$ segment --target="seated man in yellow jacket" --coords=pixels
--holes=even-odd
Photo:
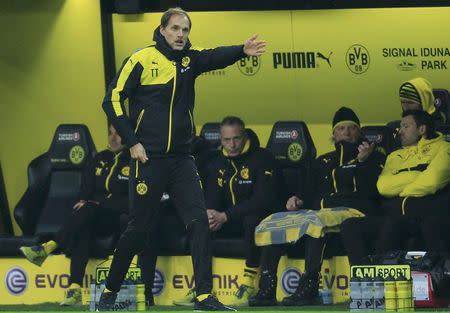
[[[385,166],[377,182],[377,188],[383,197],[380,213],[385,216],[361,219],[349,219],[342,224],[341,231],[351,264],[365,264],[365,258],[369,253],[367,242],[373,242],[378,237],[376,249],[378,253],[404,248],[405,241],[414,236],[421,235],[427,250],[438,252],[448,250],[444,234],[444,227],[443,222],[447,221],[446,217],[450,216],[449,212],[450,176],[450,143],[446,142],[442,134],[435,132],[432,116],[423,110],[409,110],[404,112],[399,133],[402,144],[402,148],[391,153],[386,160]]]

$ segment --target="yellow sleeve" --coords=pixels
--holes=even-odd
[[[407,185],[399,195],[403,197],[410,196],[420,197],[432,194],[446,186],[450,181],[450,144],[445,142],[439,148],[438,152],[425,171],[419,173],[414,181]]]
[[[397,173],[398,168],[401,161],[400,157],[394,152],[388,156],[384,167],[378,179],[377,184],[377,188],[380,194],[385,197],[393,197],[398,196],[403,190],[406,185],[413,181],[416,174],[409,172],[405,172]]]

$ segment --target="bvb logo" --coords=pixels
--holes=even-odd
[[[183,67],[187,67],[190,63],[190,58],[186,56],[182,58],[182,62],[181,62]]]
[[[246,180],[249,179],[249,169],[247,168],[243,168],[240,172],[241,177]]]
[[[350,46],[347,52],[346,57],[346,64],[350,71],[356,74],[361,74],[365,73],[368,69],[370,64],[370,58],[368,50],[364,46],[357,44]]]
[[[126,167],[123,167],[121,171],[122,175],[127,176],[128,178],[129,174],[130,168],[129,166],[124,166]]]
[[[142,183],[137,184],[136,188],[136,192],[140,195],[141,195],[141,196],[146,194],[148,190],[148,189],[147,185],[145,183],[141,182]]]
[[[298,162],[301,158],[303,153],[303,149],[301,145],[299,143],[296,142],[292,143],[291,143],[288,148],[288,159],[294,162]]]
[[[70,150],[69,154],[69,158],[72,163],[76,165],[80,164],[83,160],[85,156],[85,153],[84,148],[78,145],[74,145]]]
[[[247,76],[252,76],[256,74],[259,70],[260,69],[261,61],[259,57],[257,56],[249,56],[242,58],[238,63],[237,61],[237,65],[241,73]]]

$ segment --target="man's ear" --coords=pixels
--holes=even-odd
[[[420,135],[423,136],[426,132],[426,125],[420,125],[418,129]]]
[[[162,36],[163,35],[164,37],[163,30],[164,32],[164,27],[161,25],[160,24],[159,30]]]

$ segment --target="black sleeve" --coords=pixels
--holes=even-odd
[[[197,76],[204,72],[206,72],[217,69],[221,69],[233,64],[240,59],[246,56],[243,50],[243,44],[238,46],[229,46],[219,47],[212,49],[207,49],[199,51],[195,50],[195,60],[194,67],[195,75]]]
[[[136,88],[140,84],[140,79],[143,69],[142,65],[131,57],[124,64],[115,78],[110,84],[102,105],[103,108],[108,118],[112,123],[121,137],[126,146],[131,147],[138,143],[137,139],[126,112],[124,104],[125,99],[132,96]]]
[[[320,192],[320,189],[324,189],[326,184],[324,174],[323,175],[325,166],[321,159],[316,159],[311,163],[311,167],[306,169],[306,176],[304,189],[296,194],[299,198],[303,200],[304,202],[303,208],[312,210],[320,208],[319,202],[322,197],[322,192]]]
[[[385,162],[386,156],[378,151],[374,151],[364,162],[358,162],[355,173],[355,178],[358,191],[370,197],[375,197],[379,195],[376,185],[379,176],[381,172]]]
[[[82,200],[92,200],[94,196],[96,186],[95,185],[95,165],[98,158],[97,154],[94,159],[91,158],[87,161],[86,165],[83,170],[82,175],[82,180],[81,189],[79,195],[79,199]]]
[[[207,169],[207,177],[206,182],[207,182],[205,195],[206,209],[213,209],[219,211],[223,211],[225,208],[224,204],[225,202],[225,197],[221,180],[219,174],[217,165],[213,163]]]
[[[255,215],[266,216],[269,212],[273,210],[276,203],[276,197],[274,181],[274,177],[275,163],[273,159],[265,161],[257,171],[251,197],[230,208],[225,212],[229,221],[235,220],[247,215]]]

